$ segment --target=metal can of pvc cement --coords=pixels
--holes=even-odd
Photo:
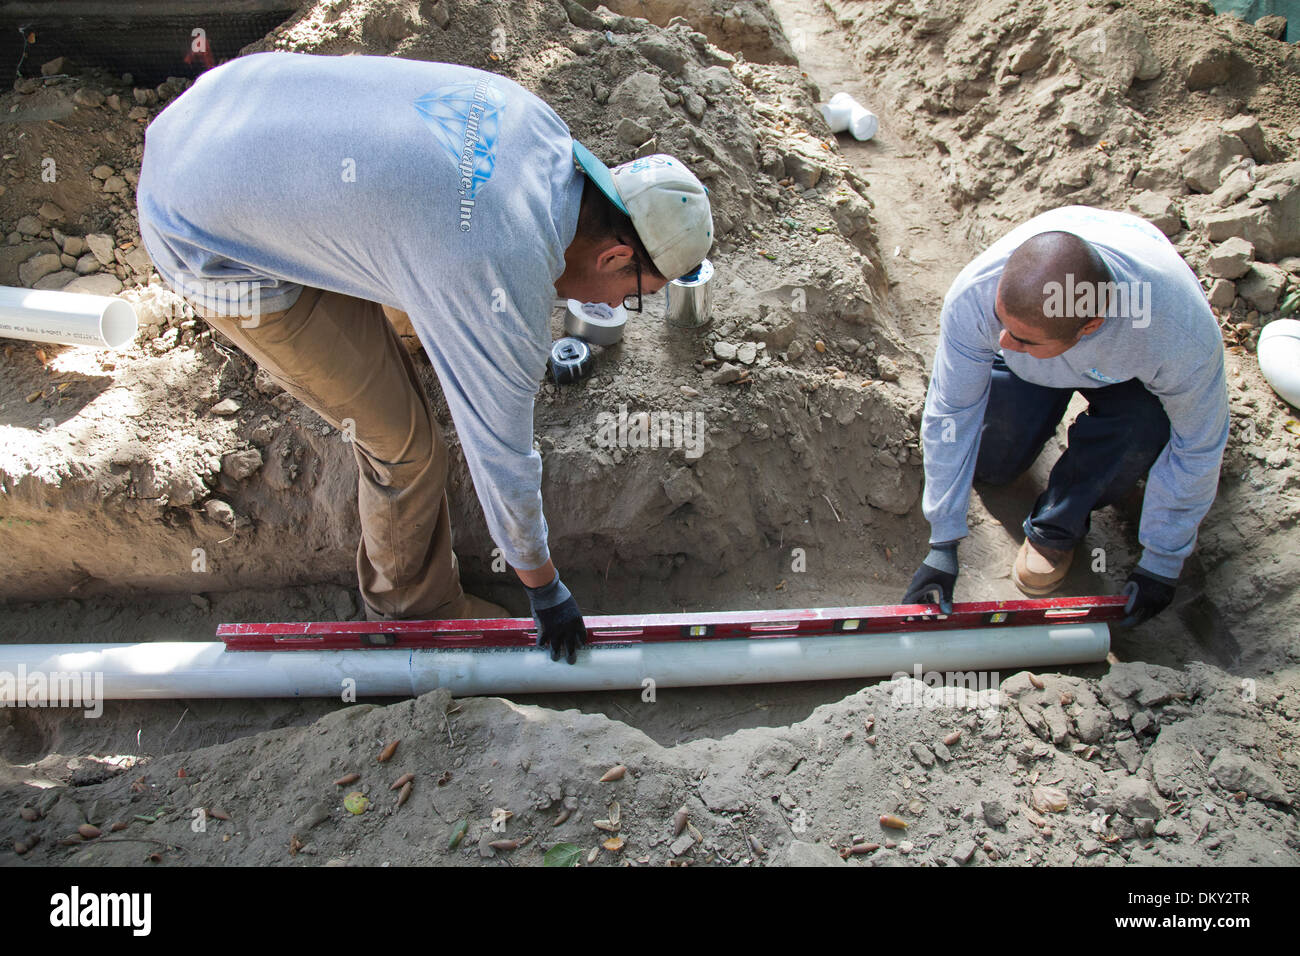
[[[711,321],[713,265],[706,258],[696,270],[670,282],[665,288],[666,298],[666,321],[669,325],[681,328],[699,328]]]

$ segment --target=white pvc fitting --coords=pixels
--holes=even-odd
[[[1260,334],[1257,347],[1257,356],[1261,372],[1265,379],[1280,397],[1293,406],[1300,408],[1300,321],[1292,319],[1277,319],[1264,326]]]
[[[827,103],[818,106],[832,131],[837,133],[847,130],[858,140],[863,141],[871,139],[879,129],[879,118],[860,104],[851,96],[844,92],[834,94]]]
[[[648,678],[660,688],[890,676],[897,673],[993,671],[1104,661],[1109,649],[1109,630],[1104,623],[1077,623],[1048,626],[988,627],[961,630],[604,645],[580,650],[575,665],[552,661],[544,649],[441,650],[227,651],[221,642],[173,642],[126,644],[0,645],[0,701],[18,674],[43,674],[45,689],[60,686],[53,674],[99,675],[99,699],[245,698],[258,697],[334,697],[353,687],[358,696],[407,696],[445,686],[455,696],[640,689]],[[29,687],[25,694],[29,706],[43,702]]]
[[[120,298],[54,291],[7,287],[0,287],[0,336],[39,342],[119,349],[131,343],[136,335],[138,320],[132,303]]]

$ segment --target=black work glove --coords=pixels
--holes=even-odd
[[[1176,580],[1157,575],[1136,567],[1129,576],[1122,593],[1128,599],[1125,608],[1127,615],[1118,625],[1122,627],[1131,627],[1147,620],[1164,610],[1172,601],[1176,586]]]
[[[930,552],[914,575],[901,604],[938,604],[942,614],[951,614],[953,610],[953,594],[958,572],[957,551],[957,541],[931,543]]]
[[[576,652],[585,642],[587,634],[580,609],[568,589],[561,581],[557,572],[551,583],[541,588],[526,587],[533,618],[537,628],[537,646],[550,648],[552,661],[559,661],[564,654],[569,664],[576,664]]]

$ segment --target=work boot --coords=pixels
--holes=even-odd
[[[1041,548],[1026,538],[1022,544],[1013,568],[1012,578],[1021,592],[1032,597],[1042,597],[1055,591],[1062,583],[1072,562],[1073,549],[1063,550]]]
[[[473,595],[465,593],[458,599],[440,607],[431,616],[432,620],[471,620],[509,618],[513,616],[503,607]]]

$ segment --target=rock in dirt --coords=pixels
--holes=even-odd
[[[1127,818],[1132,819],[1140,817],[1159,819],[1163,814],[1163,802],[1150,782],[1140,777],[1132,776],[1121,781],[1110,794],[1110,802],[1114,809]]]
[[[35,256],[18,266],[19,280],[24,287],[33,287],[37,281],[50,274],[59,271],[63,266],[59,255],[54,253],[43,253]]]
[[[1066,54],[1086,77],[1101,80],[1109,86],[1122,91],[1127,90],[1135,80],[1148,80],[1157,77],[1163,70],[1153,51],[1140,18],[1130,10],[1122,9],[1107,18],[1103,24],[1080,33],[1066,45]]]
[[[1268,313],[1276,309],[1280,296],[1287,284],[1287,273],[1273,264],[1255,262],[1250,266],[1249,270],[1237,285],[1237,293],[1246,301],[1248,305],[1262,313]]]
[[[1249,155],[1250,150],[1239,137],[1224,132],[1220,129],[1211,128],[1203,131],[1195,144],[1183,159],[1182,172],[1187,186],[1194,192],[1213,193],[1220,185],[1220,173],[1237,160]]]
[[[1258,762],[1223,748],[1210,764],[1209,771],[1222,788],[1233,791],[1243,790],[1256,799],[1290,806],[1293,801],[1277,777]]]
[[[1226,133],[1239,137],[1248,146],[1252,158],[1260,163],[1270,162],[1270,154],[1265,141],[1263,130],[1257,117],[1246,114],[1239,115],[1224,121],[1220,124],[1220,128]]]
[[[1222,310],[1231,308],[1236,298],[1236,283],[1230,279],[1215,279],[1207,295],[1208,302],[1214,308]]]
[[[975,853],[976,847],[974,842],[968,840],[960,843],[955,847],[951,854],[951,858],[960,865],[968,863]]]
[[[1146,219],[1167,236],[1175,235],[1182,230],[1182,220],[1174,201],[1168,196],[1146,189],[1130,200],[1129,207],[1136,213]]]
[[[210,409],[211,413],[218,416],[231,416],[236,414],[242,406],[233,399],[227,398],[221,400]]]
[[[1230,79],[1234,62],[1234,58],[1231,49],[1225,45],[1216,44],[1192,50],[1184,59],[1183,67],[1187,89],[1191,91],[1207,90],[1225,83]]]
[[[795,840],[784,851],[776,857],[771,865],[785,867],[809,867],[848,866],[829,845],[815,844]]]
[[[249,449],[226,454],[222,460],[222,472],[237,481],[243,481],[258,471],[263,466],[263,459],[261,453],[256,449]]]
[[[1247,274],[1255,257],[1255,249],[1252,243],[1240,237],[1231,237],[1222,242],[1212,250],[1206,262],[1206,271],[1210,276],[1235,280]]]
[[[66,286],[63,291],[102,296],[110,296],[115,295],[122,290],[123,284],[117,277],[108,273],[101,272],[94,274],[77,276]]]
[[[986,800],[981,803],[981,813],[986,823],[992,828],[1000,828],[1005,826],[1009,818],[1009,813],[1000,801],[994,800]]]
[[[115,264],[114,249],[114,243],[112,237],[104,234],[90,234],[85,237],[86,245],[103,266],[111,266]]]

